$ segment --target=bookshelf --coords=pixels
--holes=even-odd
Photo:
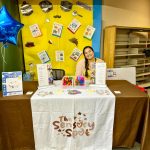
[[[104,60],[107,64],[108,69],[109,68],[113,68],[132,67],[136,67],[136,83],[141,86],[144,87],[150,87],[150,57],[146,57],[145,53],[142,52],[146,49],[150,49],[150,28],[134,27],[117,26],[113,25],[115,26],[109,26],[104,29]]]

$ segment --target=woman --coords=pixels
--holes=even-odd
[[[79,62],[78,63],[76,67],[76,76],[81,75],[85,76],[87,79],[90,79],[94,77],[95,75],[95,63],[98,62],[102,62],[104,61],[98,58],[95,58],[94,55],[94,51],[92,47],[91,46],[87,46],[85,47],[84,47],[83,51],[84,59]]]

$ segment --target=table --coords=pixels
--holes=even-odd
[[[35,148],[38,150],[53,150],[51,149],[60,150],[112,150],[113,130],[114,119],[115,101],[115,97],[110,90],[106,87],[81,86],[69,87],[63,87],[59,85],[54,86],[42,88],[37,90],[31,98],[32,117],[33,123],[34,134]]]
[[[140,142],[141,144],[141,150],[149,150],[150,148],[150,144],[149,140],[150,134],[150,115],[149,103],[150,103],[148,95],[136,88],[135,87],[135,86],[124,80],[112,80],[107,82],[107,84],[111,91],[114,93],[113,91],[121,91],[121,94],[116,94],[115,93],[116,97],[115,115],[114,126],[113,147],[126,147],[130,148],[134,145],[135,140]]]
[[[114,122],[113,143],[113,147],[125,147],[129,148],[133,146],[136,140],[141,142],[141,150],[149,150],[150,146],[150,142],[148,142],[150,138],[150,129],[149,131],[150,123],[150,119],[149,99],[147,95],[139,90],[135,86],[124,80],[111,80],[106,82],[111,91],[116,95],[115,118]],[[24,150],[34,150],[35,148],[34,143],[33,128],[31,112],[30,96],[26,95],[6,97],[2,97],[2,95],[0,92],[0,150],[19,150],[17,149]],[[37,88],[37,82],[24,82],[24,93],[30,90],[35,91]],[[116,94],[112,91],[117,91],[121,91],[121,94]]]

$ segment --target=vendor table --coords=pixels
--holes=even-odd
[[[31,98],[31,103],[33,124],[35,145],[36,150],[112,150],[113,125],[114,121],[115,97],[112,93],[107,87],[83,86],[71,86],[65,87],[60,85],[51,86],[38,89]]]
[[[113,134],[113,147],[124,147],[129,148],[133,146],[135,141],[141,142],[141,150],[150,150],[150,142],[148,142],[150,138],[150,132],[149,127],[150,123],[149,101],[148,95],[142,92],[133,85],[128,82],[124,80],[112,80],[106,82],[109,88],[114,94],[116,97],[115,114]],[[6,97],[2,97],[2,93],[0,93],[0,150],[28,150],[35,149],[35,146],[33,132],[33,125],[32,120],[31,105],[30,100],[31,96],[25,94],[28,91],[36,91],[37,87],[37,82],[24,82],[24,94],[25,95]],[[120,91],[120,94],[115,94],[114,91]]]

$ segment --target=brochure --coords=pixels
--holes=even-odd
[[[37,64],[37,68],[38,80],[39,87],[48,86],[52,84],[53,84],[53,78],[52,67],[51,63],[47,64]]]
[[[97,85],[104,86],[105,88],[106,84],[106,63],[96,63],[96,67],[95,80],[95,84]]]

